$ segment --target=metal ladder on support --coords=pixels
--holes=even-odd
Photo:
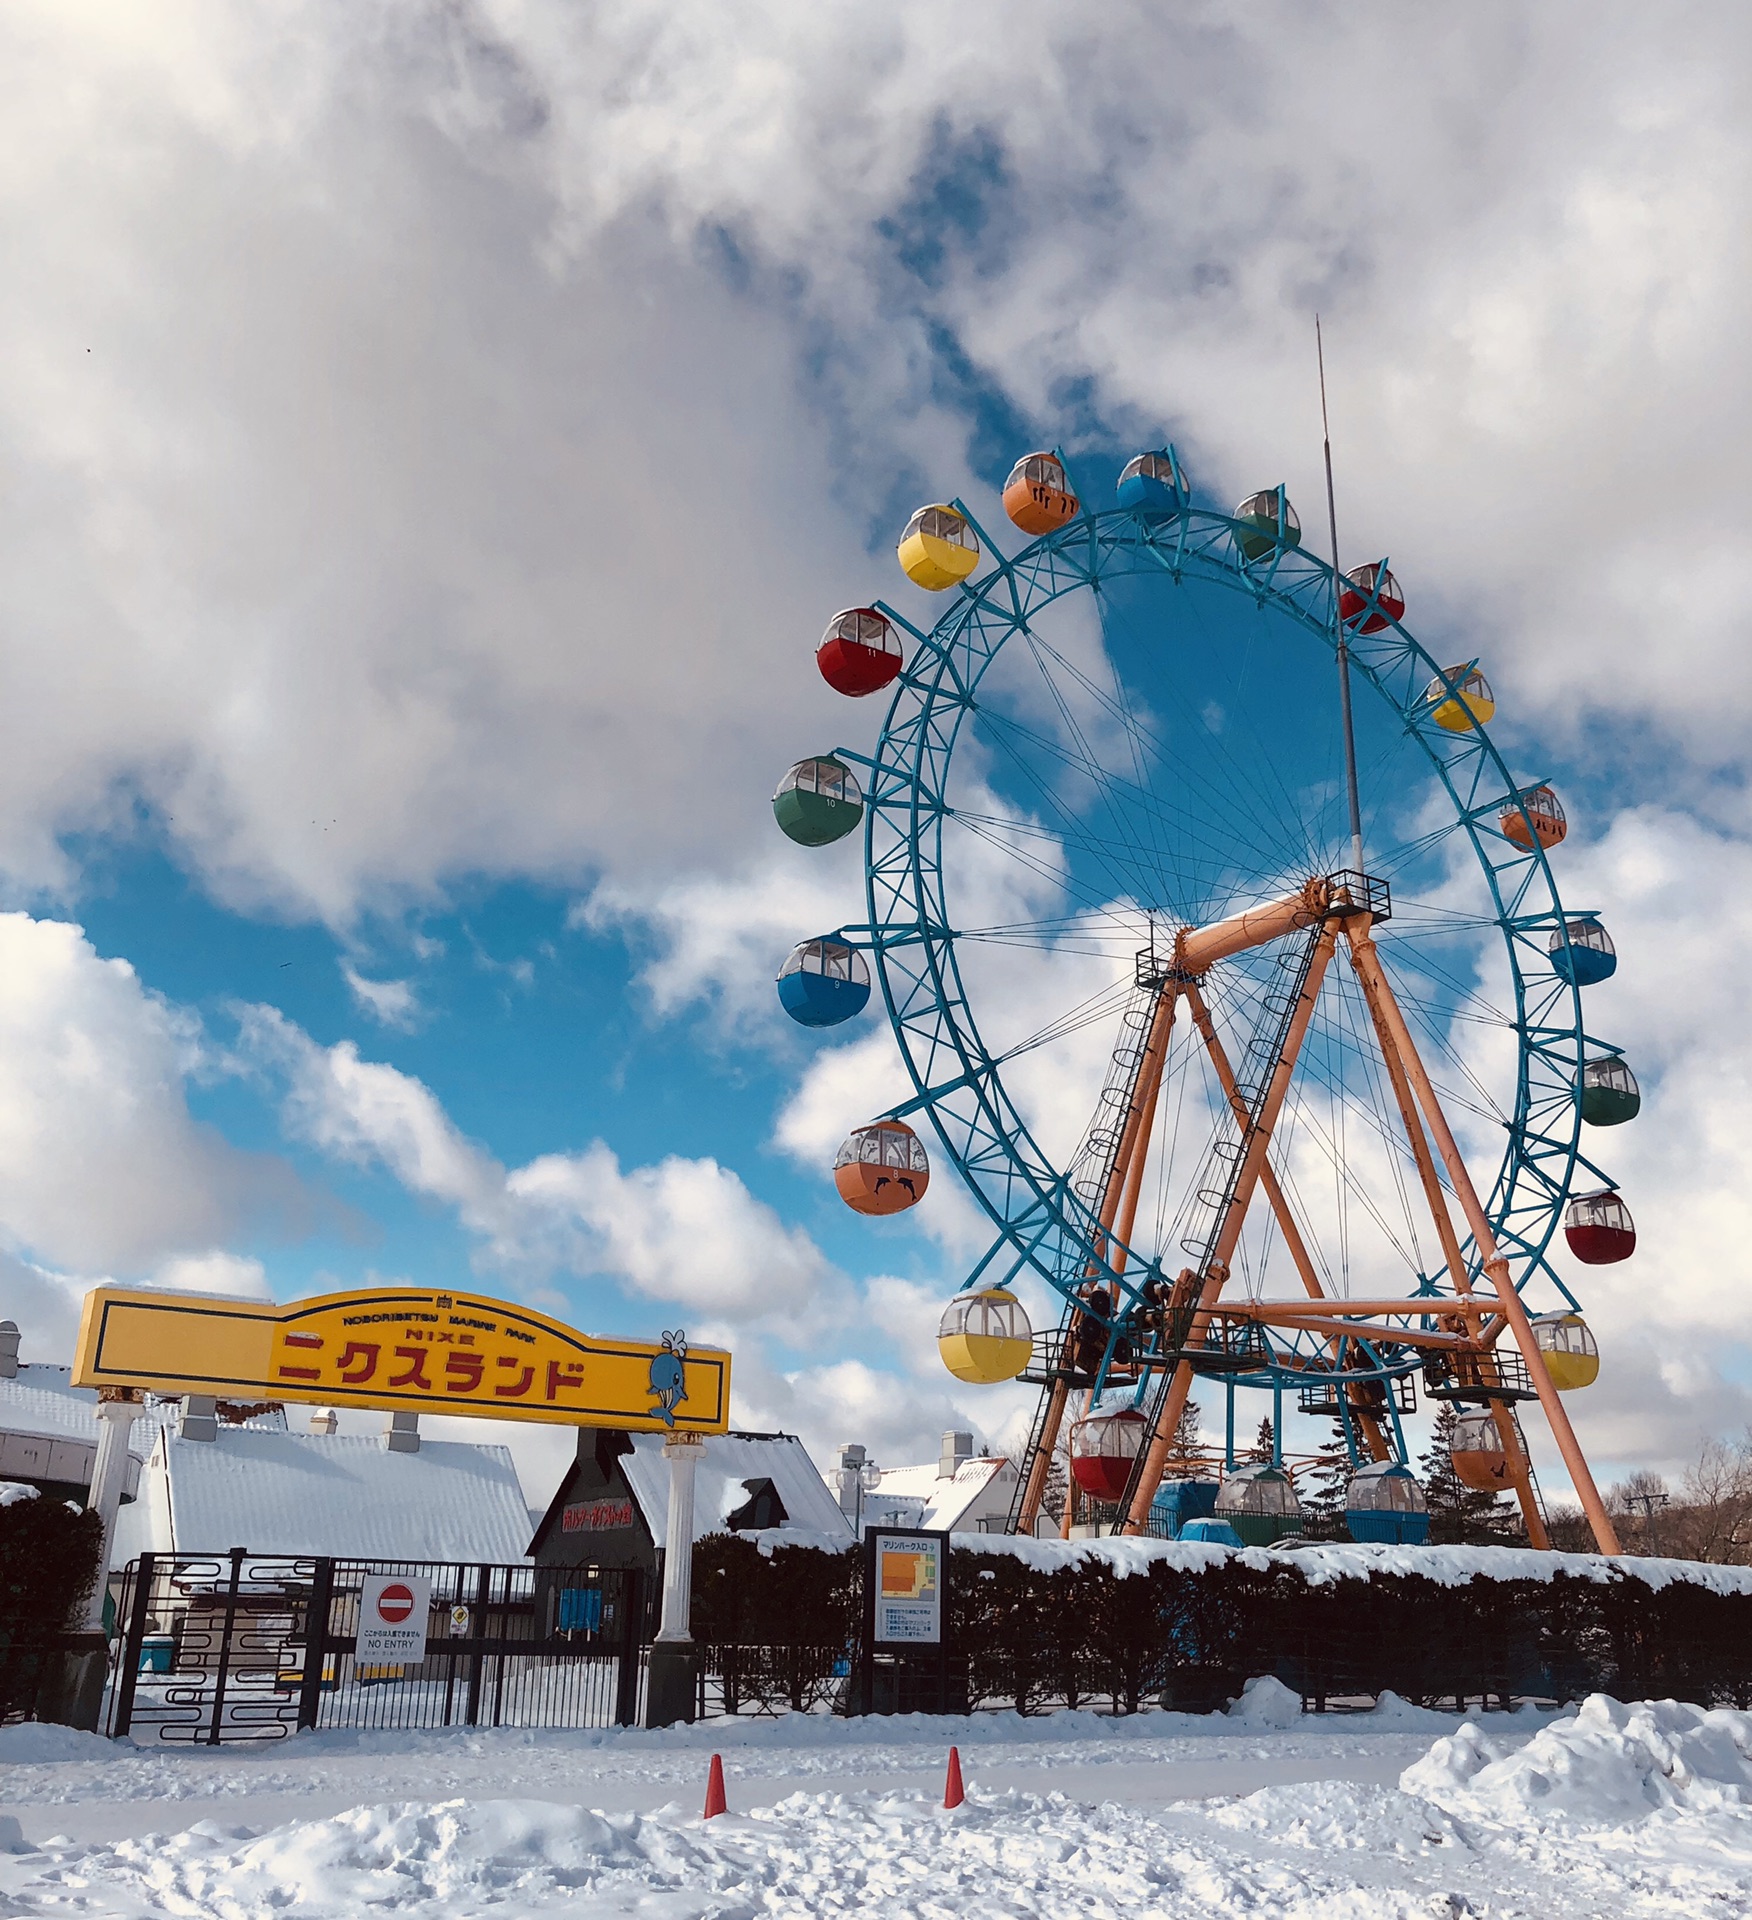
[[[1196,1210],[1180,1243],[1182,1250],[1193,1257],[1193,1271],[1202,1278],[1208,1271],[1225,1218],[1235,1197],[1247,1151],[1255,1134],[1268,1089],[1286,1045],[1295,1010],[1307,982],[1322,929],[1317,922],[1300,947],[1274,955],[1274,966],[1282,977],[1267,988],[1253,1032],[1236,1073],[1238,1095],[1248,1118],[1239,1140],[1219,1129],[1207,1157],[1204,1180],[1195,1191]],[[1177,1363],[1169,1360],[1149,1380],[1142,1409],[1145,1425],[1119,1507],[1122,1516],[1129,1511],[1142,1478],[1145,1460],[1157,1435]]]

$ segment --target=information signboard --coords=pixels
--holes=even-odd
[[[368,1575],[363,1579],[355,1656],[356,1665],[418,1665],[426,1656],[431,1583],[428,1576]]]
[[[873,1540],[875,1574],[873,1639],[877,1644],[938,1645],[942,1638],[942,1584],[944,1535],[932,1533],[874,1531]]]

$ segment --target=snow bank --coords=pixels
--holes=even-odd
[[[961,1534],[952,1536],[952,1547],[989,1556],[1008,1555],[1043,1573],[1097,1561],[1124,1575],[1145,1572],[1153,1563],[1195,1573],[1233,1561],[1260,1571],[1292,1565],[1312,1586],[1381,1574],[1421,1577],[1451,1588],[1479,1579],[1549,1582],[1560,1575],[1602,1583],[1617,1577],[1637,1579],[1655,1591],[1680,1582],[1721,1594],[1752,1594],[1752,1568],[1670,1559],[1566,1553],[1496,1546],[1405,1546],[1310,1542],[1285,1551],[1129,1536],[1067,1540],[1026,1536]],[[742,1533],[769,1557],[777,1546],[798,1546],[845,1553],[844,1538],[789,1528]]]
[[[114,1759],[126,1749],[101,1736],[47,1723],[27,1722],[0,1727],[0,1764],[11,1763],[102,1762]]]
[[[761,1810],[702,1822],[694,1808],[607,1815],[530,1800],[365,1806],[331,1819],[296,1822],[253,1837],[204,1822],[180,1834],[51,1852],[10,1878],[0,1911],[31,1914],[75,1904],[81,1912],[139,1920],[169,1913],[195,1920],[362,1920],[362,1916],[519,1916],[561,1911],[661,1920],[860,1913],[1006,1916],[1006,1920],[1061,1920],[1076,1913],[1118,1920],[1220,1920],[1241,1912],[1279,1920],[1405,1920],[1406,1914],[1471,1910],[1407,1904],[1403,1890],[1327,1875],[1316,1862],[1287,1868],[1210,1845],[1196,1830],[1168,1832],[1152,1812],[1113,1804],[1079,1805],[1058,1794],[977,1793],[953,1813],[910,1793],[795,1794]]]
[[[1262,1571],[1290,1565],[1312,1585],[1382,1574],[1418,1577],[1457,1588],[1476,1579],[1550,1581],[1560,1575],[1602,1583],[1618,1576],[1636,1579],[1656,1590],[1681,1581],[1723,1594],[1752,1594],[1752,1569],[1676,1560],[1561,1553],[1502,1547],[1442,1547],[1312,1543],[1290,1552],[1131,1537],[1070,1540],[984,1535],[957,1538],[953,1544],[984,1554],[1007,1554],[1044,1573],[1090,1561],[1104,1562],[1121,1575],[1144,1571],[1153,1563],[1195,1572],[1232,1561]]]
[[[1401,1789],[1442,1805],[1508,1820],[1553,1816],[1591,1825],[1632,1823],[1663,1807],[1703,1814],[1752,1804],[1752,1714],[1665,1701],[1625,1705],[1596,1693],[1573,1714],[1549,1725],[1520,1749],[1506,1754],[1472,1722],[1440,1740],[1400,1777]]]

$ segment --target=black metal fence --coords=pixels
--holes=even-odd
[[[352,1560],[258,1555],[239,1549],[220,1556],[142,1556],[124,1575],[103,1730],[117,1737],[151,1733],[164,1742],[198,1744],[274,1739],[313,1728],[580,1727],[632,1724],[640,1717],[646,1586],[639,1570]],[[365,1581],[376,1574],[429,1581],[426,1654],[417,1664],[362,1661],[356,1655]]]

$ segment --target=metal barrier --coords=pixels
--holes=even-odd
[[[123,1576],[114,1661],[105,1703],[104,1730],[118,1739],[152,1729],[161,1742],[211,1744],[284,1738],[293,1731],[318,1728],[583,1727],[636,1723],[640,1713],[646,1602],[639,1570],[288,1557],[234,1550],[217,1556],[141,1556]],[[363,1582],[375,1574],[430,1581],[427,1652],[418,1665],[362,1665],[355,1656]]]

